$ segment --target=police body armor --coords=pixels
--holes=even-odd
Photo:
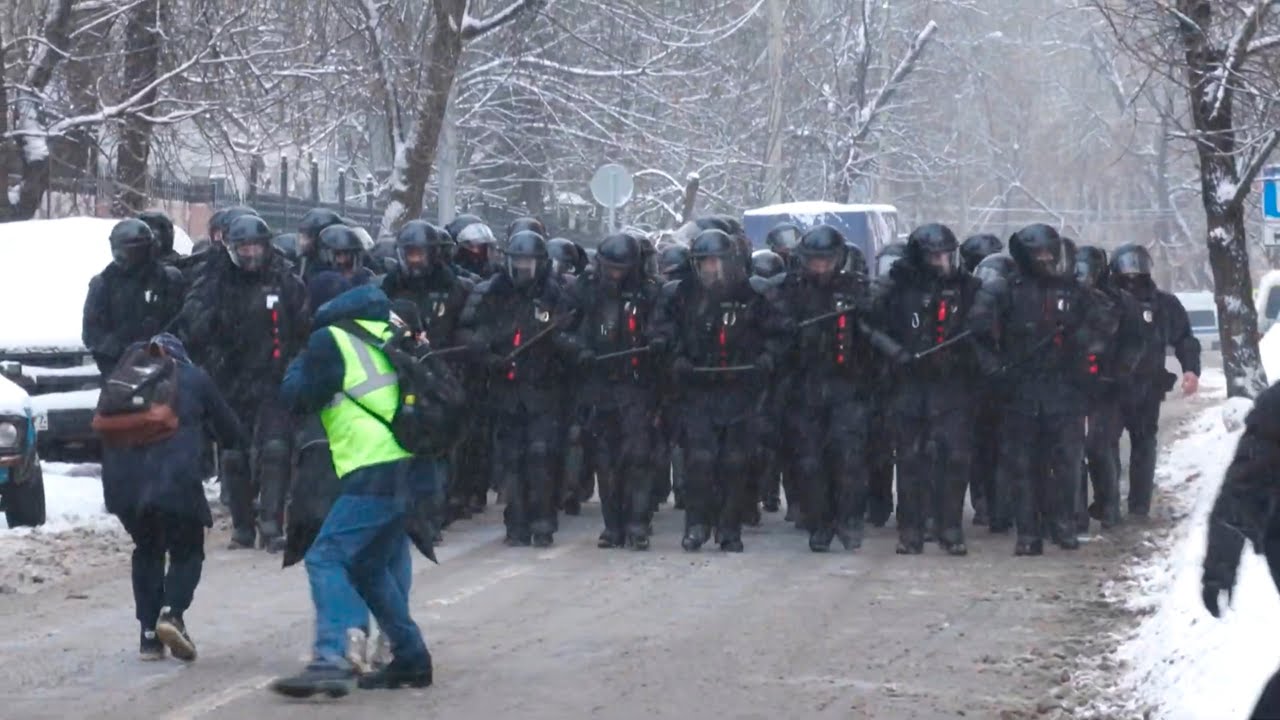
[[[646,335],[651,319],[653,303],[640,289],[627,289],[616,298],[605,296],[599,304],[589,310],[580,327],[580,336],[587,340],[588,347],[599,355],[636,349],[647,345]],[[624,382],[636,385],[649,385],[652,379],[650,364],[643,355],[637,354],[630,357],[596,363],[592,374],[595,379],[612,383]]]
[[[967,282],[968,278],[961,275],[960,281],[926,287],[914,284],[904,289],[892,312],[898,316],[889,318],[890,326],[898,329],[900,337],[896,338],[907,352],[914,354],[926,353],[935,347],[951,340],[965,330],[965,320],[974,298],[975,285]],[[964,351],[962,346],[954,346],[950,350],[934,353],[912,365],[910,369],[913,379],[945,380],[955,368],[956,354]]]

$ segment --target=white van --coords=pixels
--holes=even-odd
[[[1176,294],[1177,299],[1181,302],[1186,310],[1193,334],[1200,342],[1202,350],[1207,351],[1211,350],[1215,351],[1220,349],[1220,340],[1219,327],[1216,303],[1212,292],[1184,292]]]

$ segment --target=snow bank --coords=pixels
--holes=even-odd
[[[9,528],[0,513],[0,537],[58,533],[77,528],[109,529],[119,526],[114,517],[106,513],[103,502],[100,464],[70,464],[46,462],[42,464],[45,486],[47,523],[39,528]]]
[[[1271,327],[1262,338],[1259,344],[1263,366],[1268,379],[1273,382],[1280,381],[1280,323]]]
[[[12,351],[83,351],[80,335],[84,300],[90,279],[113,261],[108,239],[117,219],[75,217],[7,223],[0,227],[0,265],[10,268],[24,268],[24,272],[10,272],[0,287],[0,307],[7,308],[3,327],[0,331],[0,347]],[[182,254],[191,252],[191,240],[185,233],[175,228],[175,249]]]
[[[1156,707],[1155,717],[1167,720],[1198,720],[1204,718],[1245,718],[1265,682],[1280,662],[1280,601],[1263,558],[1246,548],[1233,604],[1221,621],[1213,619],[1201,605],[1200,581],[1208,517],[1236,443],[1250,402],[1235,398],[1200,414],[1193,422],[1186,437],[1173,444],[1156,477],[1177,514],[1190,513],[1186,520],[1167,538],[1170,542],[1134,573],[1139,590],[1128,604],[1147,617],[1116,653],[1131,669],[1121,685],[1133,704],[1127,710]]]

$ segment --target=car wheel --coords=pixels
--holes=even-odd
[[[35,527],[43,525],[46,520],[46,505],[42,469],[37,461],[24,481],[9,483],[4,490],[4,505],[6,519],[9,527]]]

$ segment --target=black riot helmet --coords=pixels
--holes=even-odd
[[[231,222],[223,238],[224,243],[234,265],[243,271],[251,273],[258,273],[269,267],[272,253],[272,242],[273,234],[265,221],[256,215],[244,214]]]
[[[329,226],[323,229],[317,238],[319,259],[322,264],[333,270],[349,275],[363,265],[362,260],[366,251],[360,237],[354,229],[343,224]]]
[[[1108,258],[1105,249],[1090,245],[1078,247],[1076,254],[1075,273],[1077,281],[1083,286],[1093,288],[1099,288],[1106,285],[1108,274]]]
[[[733,235],[733,229],[724,216],[706,216],[696,219],[694,222],[699,231],[714,230],[718,230],[728,235]]]
[[[682,245],[671,245],[662,250],[658,257],[658,270],[660,278],[667,282],[683,279],[687,277],[690,270],[690,249]]]
[[[868,269],[866,256],[862,248],[857,244],[851,241],[846,238],[845,247],[845,261],[841,271],[845,274],[866,278],[868,274]]]
[[[151,229],[155,239],[159,253],[164,254],[173,252],[175,235],[173,220],[165,212],[155,211],[146,211],[138,214],[137,219],[147,224]]]
[[[845,261],[846,239],[840,231],[830,225],[818,225],[804,233],[794,251],[796,266],[805,277],[824,283],[829,281],[842,270]]]
[[[1110,263],[1110,271],[1117,276],[1126,275],[1138,275],[1151,276],[1153,269],[1154,263],[1149,251],[1144,246],[1133,243],[1128,243],[1117,248],[1112,256]]]
[[[765,243],[768,248],[786,260],[790,260],[791,254],[800,242],[803,232],[798,225],[788,222],[783,222],[775,226],[767,233]]]
[[[516,233],[523,231],[531,231],[545,238],[549,235],[544,224],[540,219],[530,216],[524,216],[513,220],[509,223],[506,233],[509,241]]]
[[[294,233],[284,233],[275,235],[272,240],[273,247],[277,250],[287,259],[292,263],[297,263],[299,258],[297,250],[298,236]]]
[[[246,215],[257,216],[257,212],[252,208],[245,206],[233,206],[215,211],[208,222],[208,233],[210,241],[214,246],[223,244],[232,223],[237,219]]]
[[[1012,235],[1009,242],[1009,251],[1022,272],[1042,277],[1054,277],[1058,271],[1063,254],[1061,238],[1055,228],[1042,224],[1033,224],[1023,228]]]
[[[482,219],[475,215],[469,214],[461,214],[446,224],[445,229],[459,246],[463,244],[461,237],[462,231],[472,225],[478,225],[483,226],[487,233],[491,242],[493,238],[492,233]],[[485,233],[476,233],[472,232],[469,236],[473,242],[481,238]]]
[[[1004,248],[1003,242],[993,234],[977,234],[966,239],[960,246],[960,252],[963,272],[970,275],[975,271],[979,263],[988,256],[1002,252]]]
[[[541,282],[550,272],[550,260],[546,240],[538,233],[527,230],[521,230],[512,235],[508,240],[505,250],[505,259],[504,270],[511,281],[517,288],[525,288]]]
[[[754,252],[751,257],[751,272],[754,277],[765,278],[772,278],[785,273],[787,269],[786,264],[782,257],[770,249],[762,249]]]
[[[594,261],[596,275],[605,286],[612,289],[620,288],[629,281],[639,277],[642,270],[643,260],[643,251],[637,239],[631,235],[619,233],[606,237],[597,248]]]
[[[907,243],[899,242],[894,242],[885,245],[876,257],[876,273],[877,277],[887,276],[893,265],[906,256]]]
[[[1005,280],[1016,270],[1017,264],[1009,254],[997,253],[983,259],[974,270],[973,274],[975,278],[985,285],[994,281]]]
[[[723,231],[714,229],[701,231],[691,244],[690,255],[693,269],[700,283],[708,289],[721,290],[728,288],[732,283],[741,278],[741,273],[745,271],[746,266],[739,257],[739,253],[736,243],[732,237]]]
[[[958,242],[953,232],[946,226],[939,223],[930,223],[918,227],[912,231],[907,240],[907,258],[917,269],[929,272],[940,277],[948,277],[959,271]]]
[[[119,222],[113,227],[109,237],[113,258],[113,264],[120,269],[129,271],[151,263],[157,255],[158,247],[153,231],[149,225],[139,219],[127,219]]]
[[[326,228],[331,226],[345,224],[342,218],[338,213],[326,208],[318,207],[306,212],[300,220],[297,226],[299,256],[312,257],[316,253],[320,233]]]
[[[577,276],[586,268],[582,258],[579,254],[577,246],[569,240],[564,238],[553,238],[547,241],[547,250],[551,263],[552,273],[559,276]]]
[[[414,220],[406,223],[396,236],[395,243],[395,259],[400,269],[406,277],[422,277],[428,274],[433,266],[447,261],[454,241],[445,230],[424,220]]]

